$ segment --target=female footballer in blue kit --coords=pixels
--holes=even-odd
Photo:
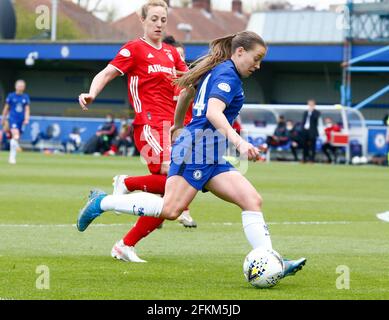
[[[12,137],[10,145],[9,164],[16,164],[16,160],[17,150],[20,149],[19,142],[20,137],[23,132],[24,126],[29,123],[30,113],[30,100],[29,95],[24,92],[26,88],[26,84],[24,80],[17,80],[15,84],[15,92],[10,93],[7,97],[6,100],[2,115],[2,124],[4,128],[8,116],[8,124],[11,131]]]
[[[172,149],[171,164],[164,197],[162,198],[145,192],[123,195],[109,195],[99,190],[93,190],[86,205],[80,212],[77,223],[79,231],[85,230],[92,221],[106,211],[116,211],[129,214],[159,217],[174,221],[192,201],[200,190],[211,192],[221,199],[235,204],[242,209],[242,219],[245,236],[253,248],[261,247],[272,250],[272,245],[269,232],[261,211],[262,199],[251,183],[238,171],[222,157],[227,146],[227,140],[233,144],[240,153],[246,155],[249,160],[256,160],[259,156],[259,150],[239,136],[231,125],[239,113],[244,101],[244,96],[241,78],[247,78],[258,69],[268,49],[262,38],[253,32],[244,31],[236,34],[214,40],[211,44],[210,53],[198,61],[190,71],[176,81],[179,86],[187,90],[180,96],[176,111],[174,124],[171,130],[171,136],[175,137],[182,128],[185,114],[195,86],[196,92],[193,109],[193,119],[182,131],[175,141]],[[306,262],[305,257],[298,260],[285,260],[284,277],[295,274]]]

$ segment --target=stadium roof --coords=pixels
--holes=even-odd
[[[82,33],[87,35],[90,40],[102,40],[109,41],[126,39],[126,35],[116,28],[113,28],[110,24],[103,21],[94,16],[94,15],[71,1],[58,1],[58,8],[59,14],[64,16],[71,20]],[[51,8],[51,0],[16,0],[16,3],[31,12],[35,13],[36,8],[41,5],[44,5]]]
[[[176,8],[174,7],[169,9],[169,21],[166,33],[175,37],[179,41],[200,41],[205,42],[220,37],[240,31],[245,30],[250,16],[238,12],[213,10],[209,12],[203,9],[197,8]],[[143,35],[143,30],[137,14],[133,13],[112,24],[118,30],[126,34],[127,39],[133,39]],[[190,35],[188,38],[185,31],[180,30],[180,26],[191,28]]]
[[[338,43],[343,42],[343,32],[339,25],[342,21],[338,19],[343,17],[336,12],[328,11],[270,11],[266,12],[258,12],[252,14],[248,24],[247,29],[258,33],[269,43]]]

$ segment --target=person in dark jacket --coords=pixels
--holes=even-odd
[[[285,118],[283,115],[279,115],[278,122],[274,132],[272,136],[268,136],[267,139],[266,144],[267,142],[268,146],[277,147],[285,145],[289,142],[288,131],[287,133]]]
[[[94,136],[92,136],[86,144],[84,148],[84,153],[87,154],[99,153],[102,154],[110,149],[112,141],[117,134],[117,128],[114,122],[113,114],[108,114],[106,117],[106,122],[99,129]]]
[[[319,135],[318,128],[318,122],[321,114],[316,108],[316,103],[314,99],[309,99],[307,102],[308,106],[308,110],[304,112],[302,120],[302,130],[303,152],[303,162],[315,162],[316,148],[316,140]]]
[[[298,160],[297,149],[301,149],[302,145],[301,130],[301,124],[299,123],[293,124],[293,121],[289,120],[286,123],[286,127],[288,135],[290,142],[290,148],[293,155],[294,161],[298,161],[299,159]]]

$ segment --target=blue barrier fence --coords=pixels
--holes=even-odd
[[[388,153],[389,146],[386,140],[388,127],[382,126],[368,126],[367,130],[367,151],[368,155],[384,155]],[[259,145],[265,142],[267,138],[263,137],[254,136],[248,135],[248,141],[254,145]],[[353,156],[353,150],[356,149],[356,145],[359,144],[357,140],[350,140],[351,152]],[[320,152],[323,142],[320,138],[318,138],[316,148]],[[289,150],[290,146],[288,143],[287,145],[272,149],[283,150]],[[361,144],[358,148],[362,149]],[[358,153],[362,151],[354,151]],[[379,121],[376,122],[379,123]]]
[[[51,142],[63,142],[75,128],[78,128],[83,144],[102,126],[105,121],[105,118],[84,118],[62,117],[31,116],[29,125],[25,126],[24,131],[21,137],[21,142],[30,142],[34,140],[39,133],[46,133],[49,129],[52,134]],[[120,123],[118,120],[114,122],[119,130],[120,127]]]
[[[84,118],[62,117],[31,116],[30,123],[25,128],[21,140],[24,142],[32,142],[38,134],[47,132],[49,126],[53,136],[51,141],[56,142],[63,142],[75,128],[78,128],[83,143],[89,140],[94,133],[102,126],[105,121],[105,118]],[[387,128],[384,126],[368,126],[368,133],[367,141],[368,147],[368,154],[373,155],[381,154],[382,155],[386,153],[388,148],[386,142]],[[249,136],[249,141],[256,145],[263,142],[264,138],[253,137]],[[117,119],[115,123],[120,130],[120,123]]]
[[[374,127],[368,127],[368,154],[377,155],[385,155],[388,151],[388,146],[386,141],[387,133],[387,128],[383,126],[376,126]]]

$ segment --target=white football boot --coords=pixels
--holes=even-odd
[[[121,195],[128,194],[129,192],[126,187],[124,181],[128,176],[126,175],[118,175],[114,177],[113,178],[113,184],[112,182],[113,188],[113,195]]]
[[[140,259],[137,255],[135,251],[135,247],[131,246],[128,246],[123,243],[123,240],[119,240],[121,241],[116,242],[111,251],[111,255],[113,258],[127,262],[146,263],[147,261]]]
[[[195,228],[197,227],[197,223],[196,222],[190,215],[189,210],[186,210],[182,212],[182,213],[177,219],[179,223],[184,224],[182,225],[186,228]]]

